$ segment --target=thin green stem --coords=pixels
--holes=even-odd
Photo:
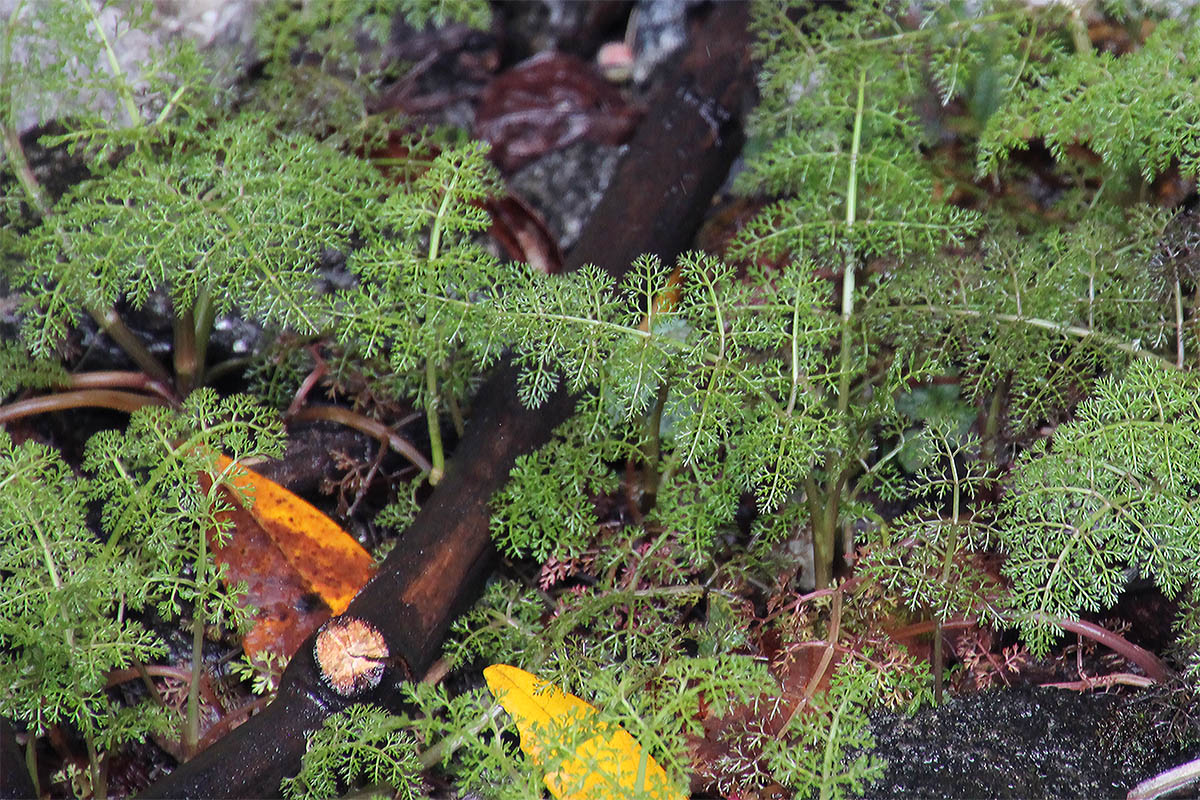
[[[191,678],[188,690],[186,709],[182,739],[183,753],[186,761],[196,754],[199,737],[199,690],[203,660],[203,647],[205,627],[203,614],[204,608],[203,597],[197,596],[192,624],[192,659]],[[201,559],[197,559],[198,565]]]
[[[493,703],[475,722],[465,728],[460,732],[440,740],[435,744],[420,753],[418,759],[422,766],[428,769],[440,764],[487,725],[489,721],[493,720],[505,711],[499,703]]]
[[[154,379],[166,384],[172,384],[172,379],[169,373],[136,335],[124,323],[114,309],[102,309],[90,306],[86,309],[100,327],[104,330],[139,367]]]
[[[799,364],[799,315],[801,303],[801,292],[797,291],[794,299],[792,311],[791,350],[791,383],[785,415],[790,417],[794,411],[801,380]]]
[[[834,771],[839,765],[837,758],[839,747],[842,718],[847,711],[852,701],[851,697],[848,692],[841,700],[831,716],[823,753],[820,781],[819,796],[820,800],[833,800],[836,784],[834,778]]]
[[[961,528],[961,481],[956,460],[952,452],[949,458],[953,491],[951,526],[951,535],[943,556],[941,579],[941,585],[950,586],[950,577],[954,557],[957,551]],[[936,705],[942,705],[944,677],[943,644],[943,615],[934,610],[935,629],[932,666],[934,682],[934,700]]]
[[[811,476],[804,478],[805,500],[809,513],[813,542],[813,563],[815,588],[819,590],[829,587],[832,581],[832,572],[834,532],[828,528],[826,511],[828,503],[824,492],[815,478]]]
[[[92,23],[103,46],[106,57],[113,76],[117,78],[118,92],[131,126],[139,128],[142,124],[142,120],[134,99],[129,81],[125,79],[124,72],[111,41],[104,28],[94,4],[88,0],[79,0],[79,3],[91,17]]]
[[[460,439],[465,433],[465,419],[461,408],[452,393],[442,396],[446,406],[456,433]]]
[[[426,395],[425,404],[432,465],[428,475],[428,481],[431,486],[436,486],[444,476],[445,466],[445,456],[439,417],[440,400],[437,376],[437,368],[434,358],[430,356],[425,363]],[[459,179],[457,172],[445,189],[430,230],[427,260],[432,265],[439,257],[443,223]]]
[[[1176,365],[1181,371],[1184,367],[1185,359],[1183,300],[1180,280],[1176,279],[1173,286],[1175,305],[1176,347]]]
[[[197,556],[194,563],[196,594],[192,624],[192,653],[191,678],[188,691],[185,722],[182,739],[185,759],[189,759],[196,754],[199,737],[199,699],[202,680],[204,635],[206,626],[205,599],[210,564],[207,549],[208,531],[201,528],[197,535]],[[206,499],[211,507],[213,493],[219,490],[220,483],[214,479],[210,485]]]
[[[825,468],[830,477],[823,491],[817,490],[814,481],[807,492],[812,523],[815,583],[817,589],[825,588],[832,583],[836,535],[842,494],[848,474],[838,463],[847,455],[828,452],[825,458]],[[844,256],[844,268],[841,297],[841,318],[837,412],[838,416],[848,422],[852,383],[851,377],[852,357],[851,326],[855,306],[856,270],[854,253],[847,246]],[[859,76],[846,194],[845,223],[847,231],[851,231],[856,223],[857,185],[857,167],[861,147],[863,115],[865,100],[866,70],[862,69]]]
[[[643,490],[648,497],[654,497],[660,484],[661,436],[662,417],[669,392],[666,382],[660,385],[654,405],[647,423],[647,441],[644,456],[645,463],[643,471]]]
[[[176,388],[181,397],[186,397],[196,385],[197,371],[198,371],[195,332],[196,326],[192,311],[189,307],[174,316],[174,330],[173,357],[176,376]]]
[[[196,385],[204,385],[207,381],[207,372],[206,367],[207,351],[211,336],[216,314],[216,309],[213,302],[211,290],[206,286],[200,290],[193,308],[194,326],[194,341],[196,373]]]
[[[844,415],[849,408],[851,355],[850,324],[853,317],[856,279],[855,256],[848,251],[845,258],[841,300],[841,327],[840,366],[838,407],[839,415]],[[847,231],[852,231],[856,221],[857,185],[857,168],[861,145],[863,113],[865,97],[866,69],[861,69],[860,73],[852,138],[849,171],[847,179],[845,221]]]
[[[34,174],[28,162],[17,131],[6,124],[3,128],[3,147],[8,163],[21,185],[32,208],[36,210],[39,216],[45,216],[49,213],[51,205],[49,197]]]
[[[3,149],[10,166],[21,185],[33,209],[41,216],[46,216],[50,209],[50,199],[30,167],[17,130],[13,125],[14,101],[14,89],[18,82],[11,73],[13,40],[25,2],[19,2],[9,13],[8,22],[4,27],[3,50],[0,63],[0,83],[4,88],[4,102],[0,110],[0,126],[3,136]]]
[[[982,460],[986,463],[994,463],[997,455],[996,445],[999,433],[1000,420],[1003,409],[1003,402],[1006,396],[1010,378],[1006,376],[993,390],[983,428],[981,439],[981,452]]]
[[[942,306],[930,303],[901,306],[896,306],[894,310],[922,310],[941,315],[974,318],[986,318],[1001,322],[1026,325],[1083,339],[1090,339],[1125,353],[1166,365],[1175,367],[1174,361],[1152,351],[1144,349],[1133,343],[1127,342],[1085,327],[1060,323],[1051,320],[1014,314],[996,313],[969,308]]]
[[[1076,55],[1082,58],[1090,57],[1095,51],[1089,35],[1087,24],[1082,18],[1081,11],[1078,7],[1073,7],[1070,16],[1068,27]]]
[[[430,438],[430,449],[432,464],[429,472],[428,479],[430,486],[436,486],[444,475],[445,469],[445,457],[443,441],[441,436],[439,414],[439,401],[436,366],[432,359],[427,359],[425,373],[426,379],[426,396],[425,403],[428,433]]]
[[[40,784],[37,753],[37,745],[38,737],[30,735],[25,748],[25,762],[26,768],[30,775],[35,794],[39,799],[42,795],[42,789]]]
[[[96,747],[94,737],[89,733],[85,733],[84,737],[89,760],[89,767],[91,775],[93,800],[107,800],[107,776],[103,761]]]

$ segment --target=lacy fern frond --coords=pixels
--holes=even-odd
[[[144,63],[125,63],[120,56],[145,50],[147,41],[142,33],[153,4],[140,0],[117,7],[91,0],[17,0],[0,31],[0,126],[5,132],[4,150],[12,167],[19,168],[22,157],[16,149],[16,131],[53,119],[72,119],[71,131],[48,138],[49,146],[69,143],[72,151],[88,157],[94,170],[104,170],[107,158],[120,146],[147,147],[180,122],[217,104],[217,91],[191,39],[179,36],[149,49]]]
[[[406,730],[406,720],[367,705],[355,704],[326,719],[320,729],[310,734],[299,774],[284,780],[280,786],[288,800],[322,800],[341,796],[344,791],[364,785],[371,786],[388,785],[393,797],[403,800],[414,800],[427,796],[420,774],[422,767],[416,757],[413,738]]]
[[[1103,204],[1076,225],[1050,229],[1039,234],[995,231],[969,257],[947,261],[941,257],[910,264],[905,273],[880,288],[891,304],[876,305],[879,323],[896,341],[925,342],[924,355],[962,372],[967,396],[979,400],[999,390],[1008,398],[1008,418],[1019,431],[1062,411],[1100,374],[1120,367],[1132,356],[1160,360],[1159,351],[1175,344],[1177,329],[1167,305],[1156,300],[1157,287],[1146,277],[1146,268],[1168,216],[1160,212],[1126,214]],[[1185,330],[1183,343],[1190,350],[1193,335]]]
[[[1200,39],[1195,34],[1195,21],[1163,20],[1136,51],[1118,56],[1107,52],[1055,59],[1035,81],[1018,83],[1009,100],[989,119],[980,141],[977,165],[979,175],[994,174],[1012,151],[1026,149],[1032,140],[1041,139],[1059,161],[1067,160],[1067,148],[1077,144],[1087,146],[1100,156],[1110,175],[1123,179],[1137,175],[1149,183],[1176,162],[1184,175],[1194,176],[1200,172],[1200,106],[1196,85],[1200,80]]]
[[[62,198],[59,212],[48,217],[28,236],[28,262],[15,270],[14,282],[26,292],[24,338],[34,354],[49,354],[84,308],[108,309],[120,301],[142,308],[157,290],[168,290],[178,316],[195,312],[199,322],[236,309],[251,318],[314,333],[328,323],[329,309],[313,292],[312,265],[325,248],[345,248],[351,234],[371,227],[368,211],[376,197],[378,178],[368,163],[341,154],[306,137],[276,135],[269,117],[242,116],[201,134],[174,142],[179,152],[168,160],[146,151],[132,154],[106,176],[79,184]]]
[[[1034,651],[1043,654],[1053,640],[1053,619],[1101,609],[1114,603],[1133,569],[1152,579],[1170,596],[1200,578],[1194,555],[1200,547],[1200,516],[1194,497],[1200,474],[1200,377],[1137,361],[1122,378],[1107,378],[1097,386],[1094,396],[1079,408],[1073,421],[1058,428],[1051,440],[1039,443],[1019,461],[1013,488],[1002,504],[995,532],[1007,556],[1003,572],[1012,579],[1011,602],[1020,619],[1023,634]]]
[[[963,436],[945,423],[935,423],[926,431],[931,453],[916,478],[928,502],[896,519],[869,543],[858,567],[869,581],[887,589],[912,611],[929,614],[943,622],[955,616],[974,615],[998,622],[1001,616],[995,607],[1000,587],[971,562],[971,554],[984,551],[992,537],[987,511],[971,508],[974,499],[994,483],[985,464],[978,459],[978,441],[972,436]]]
[[[491,338],[470,313],[474,303],[492,284],[501,270],[498,260],[470,238],[490,225],[487,213],[476,204],[494,191],[496,177],[485,158],[486,144],[474,143],[440,152],[418,179],[395,190],[377,210],[380,229],[392,232],[375,236],[368,246],[354,254],[349,266],[360,278],[361,286],[347,297],[339,322],[339,338],[356,344],[367,358],[384,353],[396,373],[413,372],[429,362],[442,367],[465,341],[473,345],[485,364],[497,358],[504,343],[488,344]]]
[[[832,800],[860,796],[864,789],[882,776],[886,763],[870,753],[875,741],[870,732],[867,708],[875,692],[873,671],[855,664],[834,671],[828,690],[814,697],[812,703],[822,723],[816,724],[804,714],[793,714],[781,735],[766,740],[763,750],[769,768],[776,780],[785,785],[804,787],[818,796]]]
[[[924,92],[925,65],[930,52],[965,54],[964,40],[982,30],[1001,37],[1006,27],[985,25],[993,20],[969,20],[908,30],[890,16],[883,3],[864,3],[847,12],[815,7],[800,26],[789,17],[789,11],[809,4],[759,5],[755,23],[759,35],[758,56],[764,60],[760,81],[762,101],[754,116],[754,132],[768,145],[764,152],[751,160],[739,183],[740,190],[786,196],[762,213],[740,235],[735,252],[742,257],[819,256],[847,248],[861,257],[931,252],[942,246],[964,242],[978,227],[976,215],[941,201],[928,160],[921,155],[924,129],[912,106]],[[937,66],[944,94],[953,91],[971,65],[944,61]]]
[[[252,456],[282,455],[283,434],[275,413],[243,395],[219,400],[210,388],[192,392],[180,413],[152,405],[134,412],[126,429],[104,431],[89,439],[82,466],[94,475],[87,494],[103,503],[101,524],[108,537],[104,550],[111,553],[119,547],[136,547],[153,566],[137,596],[154,600],[164,616],[177,616],[188,609],[212,624],[244,625],[248,612],[241,603],[239,587],[225,587],[221,582],[223,568],[211,563],[206,543],[208,535],[227,540],[231,522],[222,514],[233,507],[224,492],[234,484],[234,473],[215,469],[216,453],[222,451],[235,461]],[[201,474],[209,477],[207,488],[197,479]],[[193,575],[189,581],[178,580],[187,571]]]
[[[514,557],[532,557],[541,563],[551,556],[566,558],[577,556],[595,535],[598,522],[595,509],[585,500],[617,490],[618,477],[608,465],[623,449],[626,456],[632,455],[629,448],[590,436],[581,423],[583,418],[576,416],[559,430],[554,440],[534,453],[520,456],[511,471],[508,483],[492,497],[491,536],[500,551]]]
[[[19,342],[10,341],[0,343],[0,401],[23,389],[46,389],[67,384],[69,377],[67,371],[57,359],[43,358],[30,358],[26,349]]]
[[[18,445],[0,428],[0,588],[0,714],[23,722],[40,735],[49,725],[69,723],[93,738],[108,728],[115,708],[104,691],[108,671],[152,659],[164,651],[160,642],[126,613],[141,605],[145,572],[136,553],[120,547],[116,560],[104,558],[104,546],[87,527],[88,501],[92,488],[89,479],[76,477],[56,452],[31,440]],[[148,716],[144,725],[129,736],[138,739],[153,725]]]
[[[510,663],[537,670],[540,676],[588,700],[599,709],[599,719],[619,724],[646,748],[676,783],[689,771],[688,748],[705,735],[704,716],[724,717],[764,695],[778,693],[778,686],[761,661],[737,651],[745,643],[739,632],[707,630],[701,622],[679,623],[681,611],[698,600],[703,590],[697,585],[653,586],[638,590],[613,586],[607,579],[590,591],[562,593],[553,619],[547,627],[537,624],[545,610],[537,594],[510,583],[494,583],[473,610],[454,624],[458,642],[450,650],[456,660],[480,657],[490,662]],[[570,758],[575,730],[548,731],[547,750]],[[704,641],[705,653],[684,656],[689,642]],[[711,598],[715,614],[728,605],[723,595]],[[627,622],[612,632],[606,621],[614,616]],[[605,565],[595,564],[596,572],[609,572]],[[655,554],[648,550],[642,557],[649,559]],[[627,548],[619,557],[628,558]]]

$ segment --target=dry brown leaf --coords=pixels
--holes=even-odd
[[[248,582],[247,601],[261,610],[255,626],[245,638],[244,647],[250,657],[266,649],[289,658],[308,635],[333,614],[341,614],[371,575],[371,555],[354,539],[312,505],[259,474],[238,465],[242,473],[233,480],[238,489],[254,499],[249,509],[236,507],[229,515],[234,527],[233,537],[223,546],[214,546],[214,557],[228,565],[228,580]],[[217,468],[228,470],[231,460],[220,454]]]

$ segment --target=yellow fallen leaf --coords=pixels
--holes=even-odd
[[[559,800],[614,800],[628,797],[630,792],[638,792],[639,797],[663,800],[683,800],[684,796],[671,788],[665,772],[628,732],[619,726],[596,719],[598,710],[586,702],[516,667],[498,664],[484,669],[485,680],[500,704],[514,719],[520,734],[521,747],[538,766],[556,767],[544,777],[547,788]],[[574,757],[565,758],[555,765],[546,765],[553,748],[544,740],[555,731],[562,731],[570,739],[574,733],[582,741],[574,747]]]
[[[323,599],[335,615],[341,614],[371,575],[371,556],[358,542],[312,505],[261,475],[239,465],[243,473],[232,481],[237,488],[253,497],[253,505],[248,510],[275,543],[292,569],[301,576],[306,584]],[[221,453],[218,457],[218,469],[227,470],[232,461]]]

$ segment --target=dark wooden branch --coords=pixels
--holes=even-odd
[[[546,443],[553,428],[569,417],[574,401],[561,391],[539,409],[527,410],[517,399],[514,367],[505,365],[493,374],[478,395],[472,417],[445,476],[372,581],[355,598],[346,613],[367,620],[384,635],[392,659],[379,686],[355,697],[341,697],[320,679],[309,639],[285,671],[278,697],[265,711],[143,793],[146,798],[276,796],[281,778],[297,772],[307,736],[327,716],[358,700],[394,708],[402,682],[421,676],[438,656],[449,621],[476,597],[491,560],[488,502],[494,491],[503,485],[516,458]],[[664,80],[618,171],[567,263],[573,267],[592,262],[619,276],[639,254],[651,252],[669,261],[686,249],[742,144],[741,113],[753,91],[747,53],[745,3],[716,3],[704,10],[687,48]]]

